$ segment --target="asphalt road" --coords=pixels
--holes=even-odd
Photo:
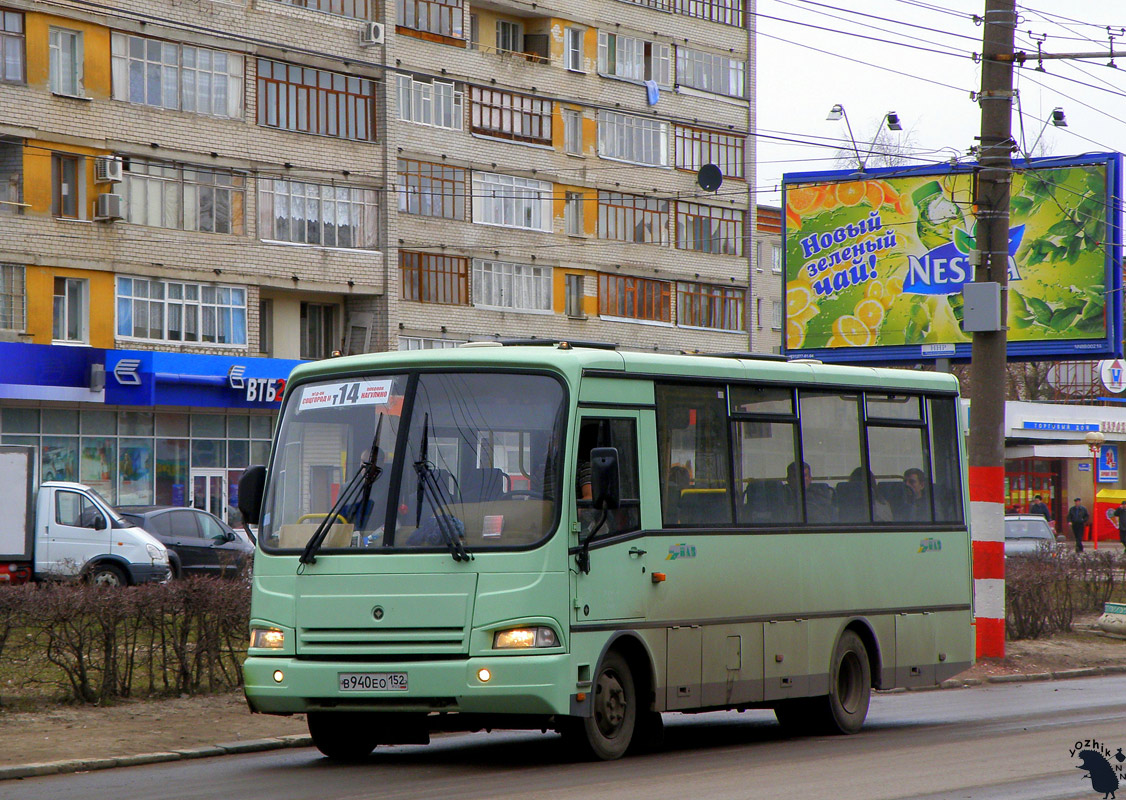
[[[658,754],[610,763],[568,763],[563,759],[557,736],[523,732],[449,736],[436,739],[429,747],[379,748],[366,765],[337,767],[309,748],[10,781],[0,784],[0,798],[16,800],[89,800],[186,800],[198,798],[237,798],[244,800],[455,799],[524,800],[698,798],[702,800],[749,800],[753,798],[831,798],[835,800],[893,800],[897,798],[1012,800],[1044,800],[1048,798],[1099,798],[1071,751],[1079,741],[1098,740],[1113,755],[1126,745],[1126,676],[987,686],[972,688],[875,696],[866,729],[858,736],[784,739],[770,712],[718,713],[690,716],[666,715],[666,748]]]

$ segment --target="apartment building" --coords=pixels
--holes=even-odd
[[[696,351],[747,350],[754,164],[753,0],[589,0],[545,3],[514,0],[122,0],[109,6],[79,0],[0,0],[0,356],[15,367],[0,379],[0,443],[38,445],[44,475],[90,482],[116,503],[193,503],[231,517],[241,469],[262,459],[285,376],[298,360],[355,352],[451,346],[473,339],[543,337],[611,341],[632,348]]]
[[[780,353],[786,321],[784,311],[783,237],[782,212],[780,208],[760,205],[757,209],[753,245],[750,301],[752,307],[751,350],[757,353]]]

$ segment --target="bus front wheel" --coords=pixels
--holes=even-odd
[[[581,757],[603,760],[614,760],[622,757],[630,746],[637,724],[637,698],[636,685],[630,668],[625,658],[619,653],[610,651],[599,667],[592,689],[592,716],[568,718],[563,730],[564,736]]]
[[[365,760],[372,752],[378,743],[378,735],[370,715],[358,712],[308,712],[307,717],[308,727],[314,744],[323,755],[336,761],[353,762]]]

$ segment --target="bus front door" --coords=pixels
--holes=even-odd
[[[576,473],[573,497],[572,551],[578,552],[586,539],[590,537],[589,572],[575,574],[575,623],[639,619],[646,616],[652,588],[652,578],[646,544],[642,535],[647,507],[657,507],[642,497],[640,474],[646,471],[639,464],[639,431],[653,431],[652,411],[587,410],[581,418],[578,430]],[[589,488],[590,452],[594,447],[613,447],[617,449],[621,501],[618,509],[609,510],[602,521],[602,512],[592,507]],[[656,486],[655,477],[645,474],[647,485]]]

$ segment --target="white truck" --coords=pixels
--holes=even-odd
[[[117,586],[165,580],[169,577],[169,558],[165,546],[150,534],[125,522],[95,490],[78,483],[49,481],[37,487],[35,447],[0,446],[0,585],[40,580],[86,580],[94,583]]]

